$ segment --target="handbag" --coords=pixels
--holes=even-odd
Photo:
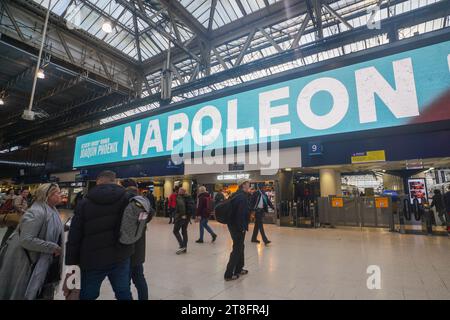
[[[7,212],[9,213],[1,214],[0,215],[0,226],[12,227],[16,228],[18,225],[23,215],[18,212]]]

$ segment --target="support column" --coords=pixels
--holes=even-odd
[[[164,184],[164,198],[168,198],[173,191],[173,180],[171,179],[165,179]]]
[[[185,189],[187,194],[191,194],[192,189],[191,191],[192,180],[186,179],[185,178],[182,182],[182,188]]]
[[[342,195],[341,180],[341,173],[333,169],[326,168],[322,168],[319,172],[320,176],[320,187],[321,197],[326,197],[330,195]]]

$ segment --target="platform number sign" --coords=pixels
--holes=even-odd
[[[322,155],[323,151],[323,147],[321,143],[317,142],[309,142],[308,147],[308,154],[311,155]]]

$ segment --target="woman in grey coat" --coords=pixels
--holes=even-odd
[[[63,226],[56,207],[61,201],[60,189],[57,184],[47,183],[39,186],[35,195],[35,202],[24,214],[17,228],[0,250],[0,300],[18,300],[53,299],[55,289],[60,281],[62,269],[62,252],[64,237]]]

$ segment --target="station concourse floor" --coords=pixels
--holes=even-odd
[[[188,227],[189,236],[188,253],[183,255],[176,255],[177,245],[167,218],[156,218],[150,223],[147,233],[147,255],[144,268],[149,287],[150,299],[284,299],[450,299],[450,238],[440,236],[403,235],[382,230],[338,229],[302,229],[265,225],[266,233],[272,242],[268,247],[250,242],[251,233],[247,233],[245,245],[246,264],[249,274],[235,281],[225,282],[223,276],[232,243],[226,227],[211,220],[210,224],[218,235],[217,242],[211,243],[209,234],[205,232],[205,244],[195,244],[199,234],[198,224],[193,223]],[[369,265],[378,265],[381,269],[381,289],[368,290],[366,282],[369,276],[366,272]],[[103,284],[99,299],[114,299],[114,295],[107,279]],[[56,299],[63,299],[61,292],[57,292]],[[136,292],[132,285],[134,298]]]

